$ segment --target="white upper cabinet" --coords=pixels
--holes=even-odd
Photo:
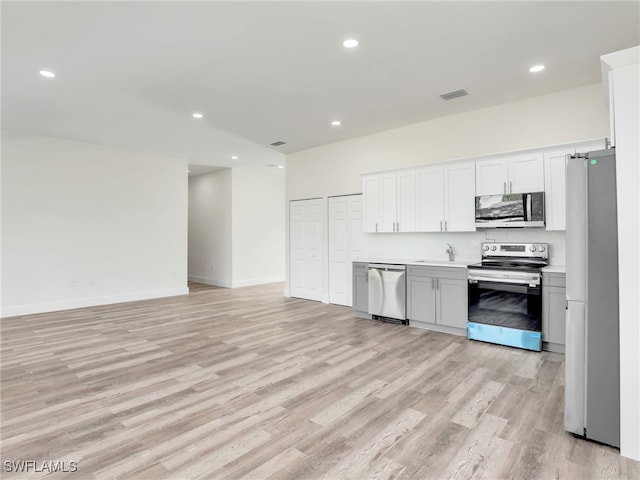
[[[566,154],[585,153],[590,151],[599,150],[604,148],[604,141],[601,142],[585,143],[574,146],[557,149],[544,152],[544,167],[546,227],[547,230],[566,230]]]
[[[444,185],[445,231],[452,232],[475,231],[475,162],[466,162],[450,165],[445,167],[444,176]]]
[[[565,185],[566,171],[566,155],[573,152],[568,149],[544,152],[545,176],[545,204],[546,220],[545,222],[547,230],[566,230],[566,204],[565,193],[566,189]]]
[[[437,232],[442,231],[444,216],[444,167],[440,166],[435,166],[431,167],[423,167],[416,170],[416,215],[417,219],[416,230],[420,232]]]
[[[546,230],[564,230],[566,222],[565,203],[565,154],[583,153],[604,148],[604,141],[583,141],[556,147],[496,155],[478,160],[453,161],[387,172],[363,175],[364,209],[364,232],[458,232],[475,231],[475,196],[517,193],[545,192]]]
[[[396,182],[397,178],[395,173],[380,174],[380,207],[378,219],[378,232],[390,232],[395,231],[397,202],[397,186]]]
[[[374,232],[378,231],[378,225],[380,214],[380,175],[364,175],[363,180],[364,216],[363,228],[365,232]]]
[[[510,193],[523,193],[544,191],[544,164],[542,152],[532,152],[530,153],[518,154],[477,161],[476,166],[476,195],[486,195]]]
[[[470,162],[428,167],[423,167],[416,170],[416,231],[422,232],[467,231],[474,231],[475,164]]]
[[[544,165],[542,152],[534,152],[508,157],[508,163],[509,182],[508,187],[508,193],[518,193],[539,192],[544,191]]]
[[[415,232],[415,173],[413,169],[377,174],[363,175],[364,211],[364,232]]]
[[[397,201],[396,210],[396,231],[401,232],[415,232],[416,228],[416,197],[415,170],[404,170],[397,173],[397,190],[396,197]]]
[[[476,196],[485,195],[506,193],[506,187],[508,179],[508,167],[505,158],[495,158],[493,159],[476,161]]]

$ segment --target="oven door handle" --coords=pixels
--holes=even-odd
[[[520,278],[500,277],[500,278],[484,276],[470,274],[468,277],[469,283],[476,283],[479,281],[484,281],[498,283],[506,283],[527,285],[532,287],[539,286],[540,282],[539,277],[538,279],[532,278],[528,279],[524,278]]]

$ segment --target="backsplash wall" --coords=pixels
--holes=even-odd
[[[448,256],[445,251],[449,242],[453,247],[456,261],[464,261],[475,262],[480,260],[480,243],[485,242],[508,242],[549,243],[550,265],[565,265],[565,232],[526,228],[527,229],[496,229],[480,230],[475,232],[445,233],[373,233],[365,234],[365,253],[359,258],[404,259],[416,260],[420,259],[448,261]]]

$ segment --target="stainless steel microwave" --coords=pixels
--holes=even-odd
[[[509,228],[532,227],[545,227],[545,215],[544,192],[535,192],[531,193],[505,194],[475,196],[475,228]]]

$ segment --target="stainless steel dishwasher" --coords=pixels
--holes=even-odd
[[[372,315],[372,318],[399,323],[406,324],[406,265],[378,264],[368,264],[368,313]]]

